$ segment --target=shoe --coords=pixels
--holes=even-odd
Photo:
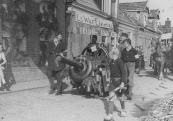
[[[8,88],[6,88],[6,91],[12,91]]]
[[[48,90],[50,91],[47,93],[52,94],[56,91],[54,89],[50,89],[52,90]]]
[[[0,91],[4,91],[5,90],[1,87],[0,86]]]
[[[114,121],[113,116],[112,114],[108,114],[108,116],[104,119],[107,121]]]
[[[121,116],[119,117],[126,117],[126,111],[121,111],[119,115]]]
[[[132,97],[128,95],[126,97],[128,98],[125,100],[132,100]]]
[[[56,92],[55,96],[56,95],[59,96],[57,95],[62,95],[62,92]]]

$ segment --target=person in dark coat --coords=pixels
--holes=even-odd
[[[59,61],[57,65],[55,61],[56,60],[56,56],[59,55],[63,56],[63,51],[64,53],[65,48],[62,42],[61,43],[62,35],[59,33],[58,33],[53,40],[54,41],[50,41],[47,46],[46,54],[46,58],[47,74],[50,84],[50,89],[49,94],[51,94],[55,92],[55,90],[57,90],[56,95],[61,95],[62,93],[62,78],[61,73],[64,68],[65,68],[65,64],[64,64],[60,62]],[[57,86],[54,82],[54,80],[57,80]]]

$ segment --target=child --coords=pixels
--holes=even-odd
[[[115,101],[116,97],[119,97],[122,110],[121,111],[120,116],[124,117],[126,116],[125,105],[124,100],[122,98],[124,89],[124,85],[126,81],[126,73],[124,65],[122,60],[118,58],[119,56],[119,50],[117,48],[113,48],[110,53],[110,58],[112,59],[110,63],[110,74],[111,80],[109,88],[109,113],[106,119],[108,121],[114,120],[113,119],[113,115],[114,103],[114,99]],[[119,87],[119,90],[117,91],[114,90],[117,88]]]

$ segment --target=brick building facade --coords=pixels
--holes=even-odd
[[[29,16],[28,29],[28,34],[26,40],[27,38],[26,48],[27,46],[27,51],[26,51],[29,56],[31,56],[34,61],[35,62],[37,63],[39,59],[39,41],[40,39],[39,34],[40,30],[39,25],[35,18],[36,16],[39,12],[39,4],[35,2],[32,0],[25,0],[26,4],[25,2],[26,6],[26,12]]]

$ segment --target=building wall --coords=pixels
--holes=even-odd
[[[136,12],[133,12],[129,11],[131,12],[126,12],[129,16],[130,17],[134,18],[134,19],[138,20],[138,24],[139,22],[140,24],[145,26],[147,21],[148,21],[147,17],[148,19],[148,13],[144,12],[140,12],[140,14],[135,11]],[[139,16],[139,20],[138,17],[137,16]],[[146,20],[145,18],[146,16]]]
[[[34,61],[35,62],[37,63],[39,59],[39,42],[40,38],[39,33],[40,29],[39,31],[39,25],[35,18],[35,17],[39,12],[39,4],[35,2],[32,0],[26,0],[26,12],[28,13],[29,17],[28,30],[27,43],[26,47],[27,45],[27,55],[28,53],[30,57],[31,56]]]
[[[59,29],[63,36],[63,41],[66,46],[67,44],[66,29],[66,9],[64,0],[56,0],[56,4],[57,8],[56,10],[56,14],[59,24]]]
[[[2,21],[0,16],[0,42],[2,42],[2,26],[1,21]]]
[[[119,29],[120,33],[118,34],[121,34],[123,32],[128,34],[130,39],[131,39],[132,44],[133,48],[136,44],[135,43],[135,37],[136,31],[135,33],[135,28],[128,26],[122,23],[119,24]]]

